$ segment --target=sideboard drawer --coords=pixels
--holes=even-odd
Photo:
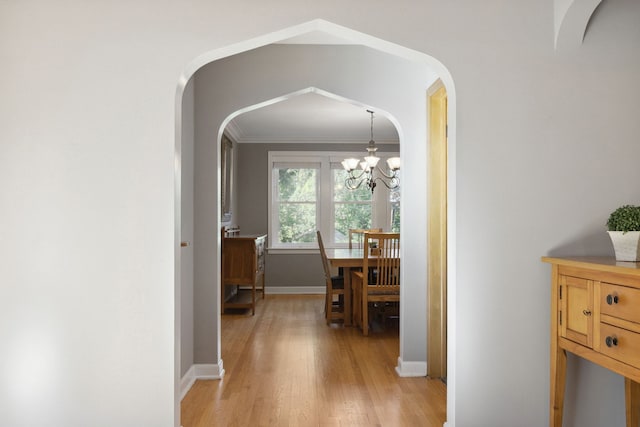
[[[640,334],[610,325],[601,322],[600,327],[600,352],[612,358],[632,366],[640,366]]]
[[[640,290],[628,287],[603,282],[601,285],[601,313],[633,322],[640,323]]]

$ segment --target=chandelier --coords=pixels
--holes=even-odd
[[[378,166],[379,158],[374,154],[377,150],[373,136],[373,126],[374,112],[370,110],[366,110],[371,116],[371,137],[367,149],[368,154],[364,158],[364,162],[356,158],[348,158],[342,161],[342,165],[347,172],[348,176],[345,181],[346,187],[350,190],[358,189],[363,183],[373,192],[378,182],[382,182],[386,187],[392,190],[399,187],[399,181],[398,172],[400,169],[400,158],[396,157],[390,158],[386,161],[391,173],[387,173]],[[359,164],[362,170],[357,170]],[[376,171],[378,176],[373,177]]]

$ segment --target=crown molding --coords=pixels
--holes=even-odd
[[[269,139],[247,138],[242,139],[234,139],[235,143],[252,144],[351,144],[353,145],[362,144],[363,147],[368,145],[368,141],[364,141],[361,139],[347,140],[349,139],[337,139],[333,140],[324,138],[323,139],[305,138],[286,138],[275,140]],[[399,145],[400,142],[396,140],[376,140],[376,146],[387,145]]]
[[[234,142],[239,143],[242,141],[242,131],[233,120],[229,122],[225,128],[225,131],[230,139],[232,139]]]

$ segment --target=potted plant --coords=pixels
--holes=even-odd
[[[630,261],[635,262],[640,261],[640,206],[625,205],[618,208],[610,214],[607,224],[608,232],[613,244],[617,261]]]

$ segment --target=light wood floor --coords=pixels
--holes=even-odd
[[[367,337],[363,337],[358,329],[350,327],[327,326],[323,317],[323,296],[268,296],[259,302],[255,315],[222,315],[222,356],[226,373],[222,380],[196,382],[181,404],[182,427],[217,426],[413,426],[442,426],[445,420],[446,387],[441,381],[424,378],[399,378],[395,371],[399,351],[398,326],[388,322],[384,330],[375,330]]]

